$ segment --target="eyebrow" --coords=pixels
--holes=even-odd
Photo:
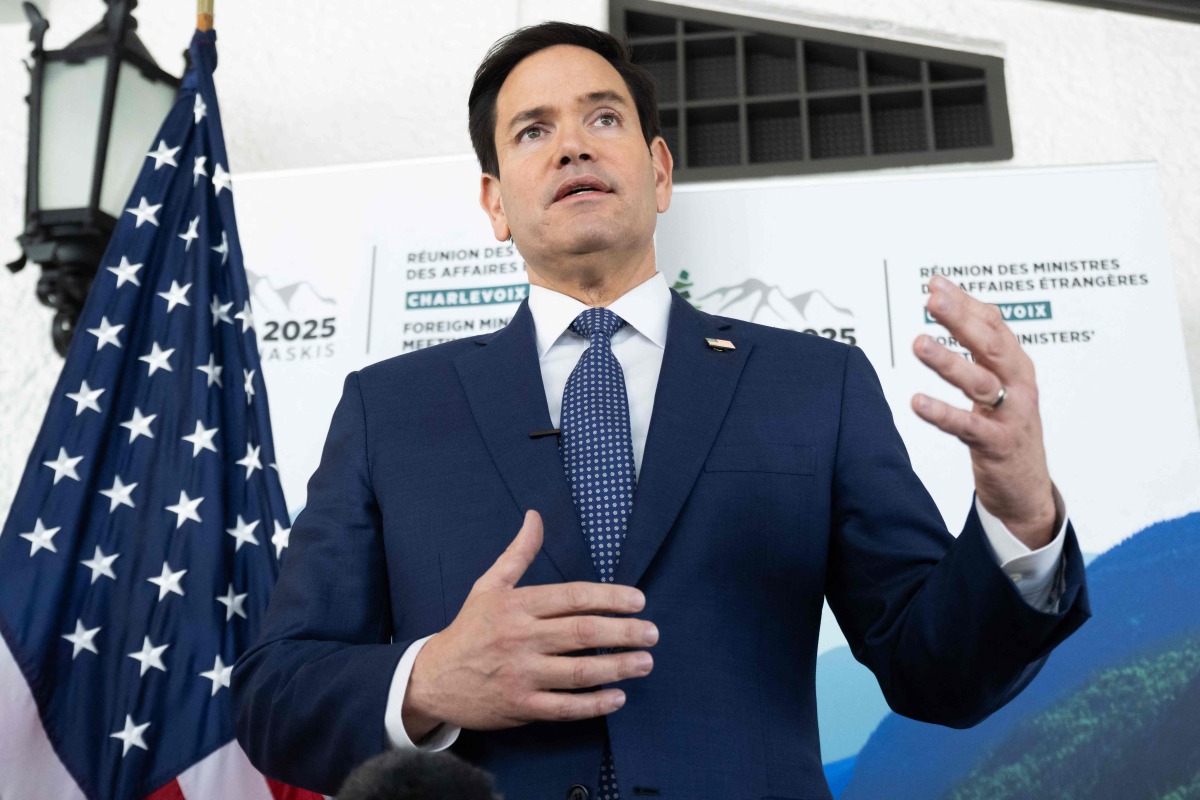
[[[623,96],[611,90],[599,90],[577,97],[577,105],[587,105],[601,103],[607,103],[628,109],[629,105]],[[524,110],[515,115],[508,124],[509,131],[522,124],[546,116],[551,108],[543,105]]]

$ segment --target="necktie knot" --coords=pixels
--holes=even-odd
[[[570,329],[577,334],[594,342],[597,335],[608,341],[621,326],[625,324],[624,320],[608,309],[603,307],[594,307],[581,312],[570,325]]]

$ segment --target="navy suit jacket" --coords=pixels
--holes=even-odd
[[[1029,606],[998,567],[973,510],[959,538],[952,536],[911,466],[875,373],[860,350],[814,336],[708,315],[673,292],[668,333],[645,452],[615,580],[646,593],[644,613],[661,631],[651,675],[618,683],[628,696],[624,708],[606,717],[574,722],[540,722],[500,731],[463,731],[451,751],[491,772],[509,800],[565,797],[573,783],[595,790],[606,727],[625,798],[829,798],[819,750],[814,674],[822,599],[827,597],[856,657],[873,671],[891,708],[909,717],[956,727],[974,725],[1017,694],[1038,672],[1050,650],[1090,616],[1079,547],[1072,529],[1065,536],[1060,613],[1044,613]],[[554,436],[531,440],[529,432],[550,428],[531,315],[524,301],[506,328],[383,361],[348,376],[258,639],[236,665],[232,686],[238,708],[237,736],[253,763],[270,777],[331,794],[356,765],[388,747],[383,716],[394,669],[409,644],[451,623],[475,581],[512,542],[526,509],[538,509],[545,523],[545,544],[518,585],[597,580],[572,502]],[[733,340],[737,349],[720,353],[705,345],[706,336]]]

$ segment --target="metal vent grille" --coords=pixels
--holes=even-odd
[[[649,70],[658,85],[662,130],[675,159],[675,180],[706,180],[781,174],[859,170],[910,165],[1010,159],[1012,155],[1002,59],[641,0],[611,0],[611,31],[630,40],[635,59]]]

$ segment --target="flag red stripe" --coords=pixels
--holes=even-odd
[[[306,790],[287,785],[269,778],[265,778],[274,800],[323,800],[323,795]]]
[[[176,780],[172,780],[144,798],[147,800],[186,800],[181,788]]]

